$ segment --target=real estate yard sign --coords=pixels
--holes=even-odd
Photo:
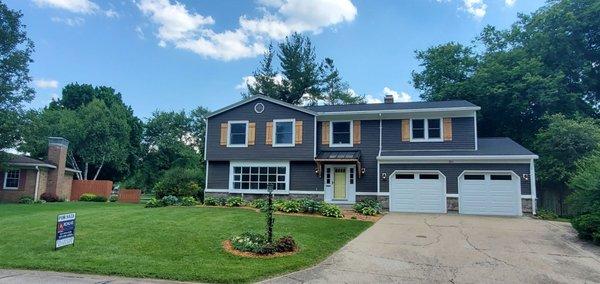
[[[68,213],[66,214],[59,214],[57,217],[57,222],[55,244],[55,250],[61,247],[69,245],[74,245],[75,235],[75,225],[76,213]]]

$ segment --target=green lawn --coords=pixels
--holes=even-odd
[[[212,282],[245,282],[258,280],[311,266],[321,261],[371,225],[367,222],[327,218],[275,215],[275,235],[293,234],[299,244],[300,252],[291,256],[269,259],[249,259],[230,255],[221,248],[221,241],[248,230],[262,232],[264,227],[264,215],[250,210],[234,208],[173,207],[148,209],[136,204],[92,203],[55,203],[27,205],[0,204],[0,268],[21,268],[141,277]],[[53,251],[56,214],[77,212],[76,242],[74,247],[66,247],[57,251]]]

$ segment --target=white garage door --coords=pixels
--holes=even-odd
[[[395,172],[390,177],[390,191],[389,202],[390,212],[411,212],[434,213],[446,213],[446,194],[445,177],[438,172]]]
[[[459,178],[459,213],[464,214],[491,215],[518,216],[522,215],[520,189],[520,180],[518,176],[512,172],[464,172]]]

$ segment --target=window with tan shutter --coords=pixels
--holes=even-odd
[[[273,127],[273,122],[267,122],[266,125],[266,133],[265,144],[268,145],[272,145],[272,141]]]
[[[360,144],[361,142],[361,121],[359,120],[355,120],[353,123],[353,143],[356,144]]]
[[[221,123],[220,128],[220,144],[221,146],[225,146],[227,145],[228,133],[228,123]]]
[[[328,145],[329,143],[329,121],[323,121],[322,124],[322,134],[321,132],[322,144],[324,145]]]
[[[295,124],[295,144],[302,144],[303,136],[303,121],[296,121]]]

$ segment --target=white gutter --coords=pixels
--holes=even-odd
[[[536,209],[537,196],[536,181],[535,170],[534,159],[531,159],[530,164],[530,178],[531,192],[532,212],[533,215],[536,215],[537,211]]]
[[[314,118],[314,129],[313,138],[314,144],[313,155],[316,159],[317,155],[317,119],[315,115]]]
[[[476,111],[482,109],[479,107],[455,107],[453,108],[430,108],[408,109],[379,110],[357,111],[348,111],[326,112],[318,112],[317,115],[344,115],[365,114],[377,114],[382,115],[380,114],[395,113],[410,113],[431,112],[454,111]]]
[[[32,167],[44,167],[54,169],[56,169],[56,166],[49,164],[40,164],[22,163],[10,163],[9,161],[8,165],[15,166]]]
[[[34,194],[34,201],[36,201],[38,200],[39,184],[40,173],[39,166],[35,166],[36,172],[37,170],[36,176],[36,180]]]
[[[432,160],[471,160],[475,159],[488,160],[495,160],[518,159],[528,159],[526,160],[538,159],[538,155],[464,155],[462,156],[378,156],[376,160],[383,161],[408,160],[425,160],[423,159]]]
[[[474,124],[475,140],[475,150],[478,150],[478,138],[477,121],[477,114],[475,110],[473,115],[474,119]]]

